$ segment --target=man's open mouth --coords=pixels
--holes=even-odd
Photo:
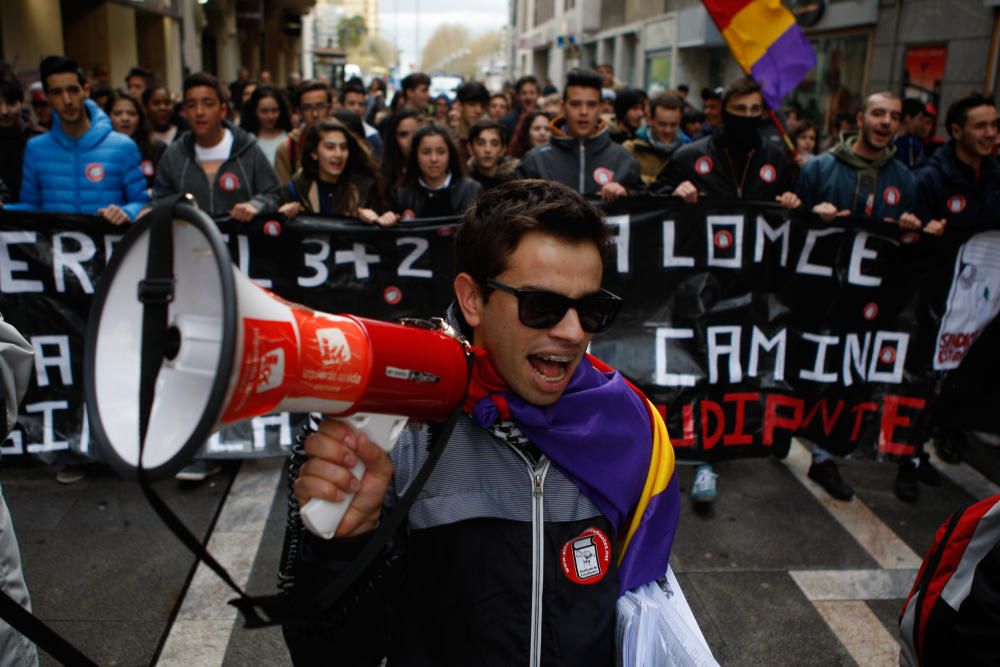
[[[534,371],[543,381],[551,383],[556,383],[560,382],[565,378],[568,365],[572,361],[574,357],[570,355],[561,355],[541,354],[539,355],[529,355],[528,359],[531,364]]]

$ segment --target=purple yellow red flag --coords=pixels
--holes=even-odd
[[[780,108],[783,98],[794,89],[816,64],[816,58],[812,47],[791,13],[779,0],[703,0],[706,10],[727,43],[733,55],[745,72],[761,85],[764,99],[772,109]]]
[[[520,429],[610,521],[621,540],[618,558],[619,589],[620,593],[665,576],[680,513],[680,486],[674,470],[674,455],[663,419],[643,394],[615,370],[590,355],[581,360],[558,402],[545,406],[532,405],[509,390],[489,363],[484,350],[474,348],[476,355],[466,408],[481,427],[488,429],[498,420],[512,420]]]

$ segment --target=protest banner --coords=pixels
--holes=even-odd
[[[616,240],[607,260],[604,285],[624,298],[625,305],[613,329],[592,341],[592,352],[636,382],[664,415],[678,456],[713,461],[785,453],[792,436],[806,437],[835,453],[894,458],[908,456],[925,440],[944,373],[954,372],[1000,309],[1000,232],[986,231],[944,241],[901,231],[893,224],[847,219],[836,225],[823,225],[811,215],[743,201],[705,201],[692,207],[669,197],[629,198],[606,210]],[[83,339],[94,286],[124,230],[89,217],[0,212],[0,311],[36,348],[36,376],[22,406],[19,425],[3,445],[3,453],[49,456],[70,449],[94,457],[82,395]],[[442,315],[451,300],[456,219],[420,220],[386,230],[346,220],[302,217],[292,221],[262,219],[250,224],[221,223],[234,263],[257,283],[285,298],[323,311],[386,319]],[[289,445],[301,416],[283,414],[259,417],[217,433],[205,447],[208,457],[280,456]],[[991,365],[994,356],[986,354],[980,365]]]

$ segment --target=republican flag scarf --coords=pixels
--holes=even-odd
[[[662,418],[645,396],[619,373],[588,354],[580,361],[559,401],[547,407],[530,404],[512,392],[491,365],[484,350],[474,347],[475,359],[465,409],[482,428],[489,429],[495,422],[509,420],[576,485],[579,490],[610,520],[619,537],[621,547],[618,557],[620,593],[664,576],[679,517],[680,492],[674,469],[674,455]]]

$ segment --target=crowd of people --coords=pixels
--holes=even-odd
[[[247,222],[262,213],[351,217],[369,224],[391,226],[410,219],[459,216],[485,192],[520,177],[561,182],[585,197],[608,202],[645,193],[675,196],[689,203],[714,196],[763,201],[811,211],[826,223],[850,215],[891,222],[916,232],[938,235],[976,223],[996,208],[1000,182],[995,156],[998,139],[996,105],[989,97],[973,92],[953,102],[943,121],[947,142],[936,138],[937,110],[931,105],[881,90],[867,96],[855,115],[843,114],[824,132],[793,104],[781,110],[785,126],[772,122],[758,84],[747,77],[720,89],[703,89],[701,110],[692,106],[687,85],[653,95],[620,84],[610,66],[568,72],[561,92],[529,75],[495,92],[476,80],[465,82],[449,97],[430,98],[430,77],[420,72],[408,75],[390,99],[384,81],[347,80],[337,91],[325,80],[293,81],[287,88],[274,85],[266,71],[255,81],[244,68],[228,87],[207,72],[188,75],[181,91],[170,91],[149,71],[133,67],[120,90],[92,89],[80,68],[69,58],[53,55],[40,62],[40,87],[25,89],[6,67],[0,73],[0,199],[7,208],[99,215],[113,224],[127,223],[178,194],[191,193],[200,208],[218,218]],[[837,499],[854,496],[829,453],[816,445],[809,475]],[[938,475],[924,457],[900,464],[894,491],[902,500],[917,500],[920,480],[935,484]],[[697,502],[711,502],[717,496],[717,470],[707,464],[699,467],[691,494]]]

